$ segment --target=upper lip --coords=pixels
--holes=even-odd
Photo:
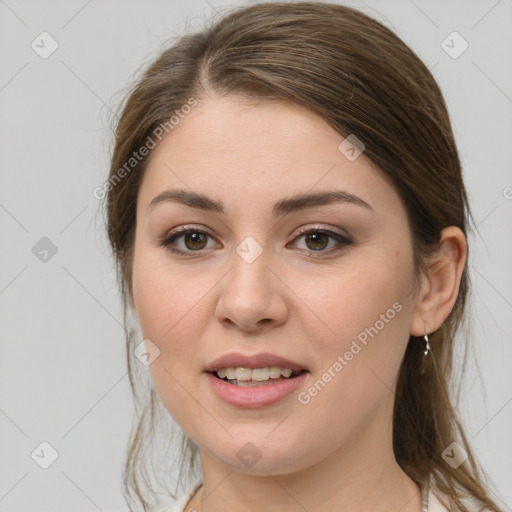
[[[291,361],[277,355],[269,353],[260,353],[251,355],[247,355],[233,352],[233,353],[224,354],[207,365],[204,371],[212,373],[222,368],[239,367],[256,369],[254,368],[275,367],[288,368],[295,372],[299,372],[302,370],[307,370],[304,366],[299,363]]]

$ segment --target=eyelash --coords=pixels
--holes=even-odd
[[[305,250],[311,255],[320,253],[321,255],[325,255],[340,252],[348,246],[352,245],[353,241],[347,237],[335,232],[319,228],[299,228],[299,234],[294,238],[293,242],[309,234],[316,233],[324,234],[338,242],[338,246],[327,250],[317,250],[319,251]],[[164,247],[171,252],[180,255],[189,256],[193,253],[201,253],[204,249],[193,251],[189,250],[185,251],[170,247],[170,244],[179,238],[187,234],[194,233],[198,233],[213,238],[206,232],[202,230],[194,228],[188,228],[180,227],[177,231],[159,240],[157,245]]]

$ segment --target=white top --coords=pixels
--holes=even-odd
[[[199,480],[183,495],[179,498],[174,503],[154,512],[191,512],[195,512],[193,508],[188,511],[185,510],[185,507],[189,501],[202,484],[202,480]]]
[[[202,481],[198,481],[183,495],[174,503],[165,507],[155,512],[197,512],[192,506],[189,510],[185,510],[186,505],[202,484]],[[447,508],[443,506],[431,489],[429,489],[428,498],[428,512],[449,512]],[[444,499],[447,503],[448,500]]]

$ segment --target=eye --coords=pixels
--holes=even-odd
[[[300,230],[299,229],[300,235],[295,238],[294,242],[303,238],[306,246],[305,250],[311,252],[319,252],[323,254],[328,254],[339,251],[352,244],[352,240],[345,236],[335,232],[318,228],[304,228]]]
[[[332,231],[319,228],[301,228],[299,231],[299,236],[294,239],[295,245],[297,240],[304,239],[306,246],[304,250],[310,253],[321,253],[322,255],[340,251],[353,243],[351,239],[343,235]],[[176,230],[159,241],[159,245],[166,248],[173,253],[184,255],[189,255],[194,252],[200,252],[208,248],[208,239],[212,237],[205,231],[195,228],[180,226]]]
[[[165,247],[172,252],[180,254],[184,254],[192,252],[198,252],[206,248],[208,240],[211,236],[204,231],[194,228],[185,228],[181,225],[177,230],[159,241],[159,245]],[[176,248],[175,244],[180,238],[182,243],[176,245],[181,245],[181,247]]]

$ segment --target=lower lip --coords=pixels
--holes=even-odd
[[[271,384],[259,385],[248,387],[237,386],[220,379],[210,373],[206,374],[214,390],[220,399],[231,405],[242,408],[261,408],[269,406],[281,400],[295,391],[304,381],[309,372],[305,371],[295,378],[285,379]]]

